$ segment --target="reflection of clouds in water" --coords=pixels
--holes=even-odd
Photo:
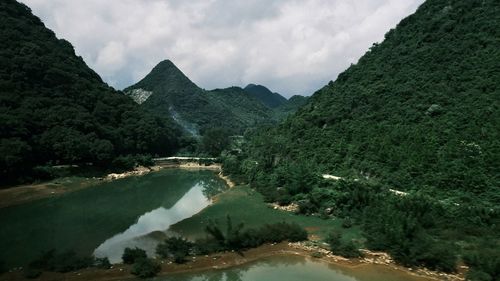
[[[215,179],[212,178],[206,181],[202,181],[201,183],[204,187],[203,191],[204,195],[208,198],[211,198],[223,191],[227,186],[226,185],[219,177]]]
[[[169,209],[162,207],[151,211],[141,216],[136,223],[132,225],[124,232],[116,235],[110,238],[100,245],[93,253],[98,257],[108,257],[111,263],[121,262],[121,257],[126,247],[139,247],[147,250],[148,254],[153,254],[156,246],[160,239],[154,237],[154,235],[148,236],[144,236],[153,232],[161,231],[165,231],[172,225],[199,212],[204,208],[208,206],[210,202],[204,194],[204,183],[198,183],[189,190],[174,206]]]

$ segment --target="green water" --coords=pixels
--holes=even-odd
[[[153,280],[161,281],[421,281],[425,279],[412,276],[406,273],[388,268],[383,266],[371,265],[364,265],[353,268],[332,265],[306,258],[295,256],[277,256],[266,258],[250,264],[223,270],[214,270],[205,272],[186,274],[177,274],[165,277],[158,277]]]
[[[93,187],[51,198],[44,199],[17,206],[0,209],[0,259],[6,262],[8,266],[18,266],[26,264],[38,256],[43,251],[54,249],[59,251],[73,250],[82,255],[108,256],[113,261],[117,262],[123,248],[128,245],[139,245],[145,247],[151,253],[162,233],[173,223],[193,215],[210,203],[209,197],[223,189],[225,185],[213,172],[204,171],[165,170],[140,177],[131,177],[111,182],[103,183]]]

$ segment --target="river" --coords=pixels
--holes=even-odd
[[[259,261],[223,270],[214,270],[196,273],[178,274],[174,274],[167,277],[159,277],[155,280],[164,281],[210,281],[214,280],[221,281],[322,281],[417,281],[428,280],[416,276],[412,276],[405,272],[392,269],[387,266],[366,264],[355,267],[350,267],[338,265],[334,265],[299,256],[284,256],[283,255],[260,259]]]
[[[130,177],[110,182],[105,182],[89,188],[16,206],[0,209],[0,221],[2,225],[0,233],[0,257],[9,267],[25,265],[39,256],[41,252],[53,249],[60,251],[73,250],[81,255],[107,256],[111,262],[120,262],[124,247],[138,246],[147,250],[148,254],[153,254],[157,243],[164,238],[170,225],[195,214],[210,204],[212,196],[226,188],[226,184],[211,171],[190,171],[167,169],[139,177]]]
[[[54,249],[61,251],[72,250],[81,255],[94,255],[98,257],[108,257],[112,263],[120,263],[124,247],[138,247],[146,250],[150,256],[154,256],[155,246],[172,232],[168,230],[171,225],[196,214],[211,204],[213,197],[228,187],[213,171],[189,171],[173,169],[168,169],[138,177],[130,177],[110,182],[103,182],[95,186],[80,190],[15,206],[0,209],[0,221],[2,225],[0,233],[0,260],[4,261],[9,267],[25,265],[39,256],[42,252]],[[237,281],[279,281],[283,280],[292,281],[386,281],[423,280],[405,273],[382,266],[372,265],[365,265],[354,268],[323,263],[310,258],[280,255],[261,259],[255,262],[221,270],[211,270],[193,273],[171,274],[155,278],[161,281],[191,281],[214,280]]]

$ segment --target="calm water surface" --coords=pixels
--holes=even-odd
[[[145,249],[152,254],[157,243],[163,239],[170,225],[193,215],[210,204],[210,198],[225,188],[225,184],[211,171],[164,170],[139,177],[131,177],[111,182],[107,182],[90,188],[17,206],[0,209],[0,221],[2,225],[0,232],[0,260],[4,260],[9,266],[25,265],[40,255],[41,252],[56,249],[60,251],[73,250],[82,255],[108,256],[112,262],[120,262],[124,247],[137,246]]]
[[[165,281],[269,281],[423,281],[427,279],[415,277],[401,271],[393,270],[383,266],[369,265],[352,268],[331,265],[308,258],[293,256],[277,256],[266,258],[250,264],[225,270],[217,270],[205,272],[188,274],[181,274],[164,277],[155,278],[154,280]]]

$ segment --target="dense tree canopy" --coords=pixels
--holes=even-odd
[[[455,271],[458,257],[471,256],[464,261],[472,266],[471,280],[495,280],[499,272],[494,268],[500,256],[481,247],[488,240],[491,247],[498,249],[500,244],[500,172],[498,163],[500,158],[500,7],[495,0],[428,0],[412,15],[386,34],[384,42],[375,45],[354,65],[312,96],[305,106],[279,126],[265,128],[248,135],[248,141],[241,154],[226,156],[224,169],[236,179],[249,183],[266,196],[267,200],[286,204],[293,202],[298,204],[302,213],[319,215],[328,219],[335,216],[362,226],[368,248],[388,251],[400,263],[411,266],[423,266],[444,271]],[[479,256],[492,262],[479,262]],[[324,174],[337,176],[323,179]]]
[[[312,163],[319,172],[354,178],[375,179],[401,190],[428,190],[457,195],[462,194],[466,201],[471,193],[488,201],[499,200],[500,172],[498,162],[500,158],[500,40],[500,6],[493,0],[453,1],[429,0],[422,5],[415,14],[405,19],[394,29],[388,32],[383,43],[374,45],[357,63],[339,75],[338,79],[316,92],[299,112],[278,127],[262,130],[249,145],[250,158],[258,163],[258,169],[269,171],[279,170],[281,166],[306,161]]]
[[[255,98],[261,102],[261,103],[270,108],[276,108],[286,103],[287,99],[279,94],[271,92],[269,89],[264,86],[261,85],[249,84],[244,89],[249,95]]]
[[[29,8],[13,0],[0,2],[0,151],[2,155],[0,159],[0,173],[2,178],[17,179],[21,173],[26,177],[33,166],[49,163],[81,163],[108,164],[117,156],[127,154],[170,154],[177,148],[179,131],[171,120],[156,117],[142,110],[129,98],[107,86],[95,72],[90,69],[80,57],[76,56],[72,44],[62,39],[57,39],[54,33],[45,27],[38,17],[33,16]]]

